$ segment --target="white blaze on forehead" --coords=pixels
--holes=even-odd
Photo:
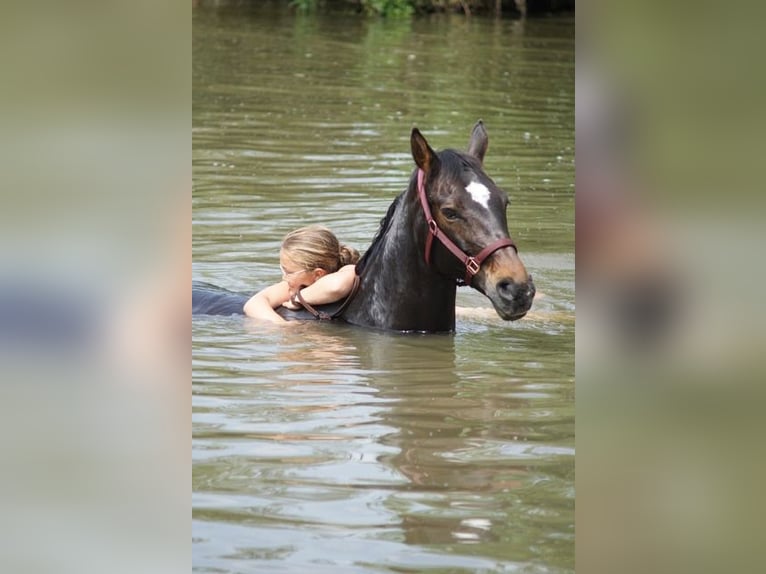
[[[488,201],[490,196],[490,192],[486,186],[478,182],[473,181],[465,188],[474,201],[482,205],[486,210],[488,207]]]

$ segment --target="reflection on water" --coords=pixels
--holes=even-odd
[[[195,563],[202,567],[236,560],[286,560],[299,572],[327,559],[327,543],[344,546],[358,564],[397,566],[462,564],[466,571],[491,568],[497,562],[546,563],[553,571],[571,565],[573,493],[572,380],[552,380],[549,372],[564,369],[571,347],[550,358],[529,348],[549,336],[515,337],[516,345],[502,346],[490,332],[450,336],[404,336],[317,323],[301,324],[288,328],[265,326],[260,331],[241,319],[195,321],[194,388],[194,477]],[[475,557],[466,561],[451,555]]]
[[[412,168],[408,137],[416,124],[438,148],[465,146],[471,125],[482,117],[491,136],[486,168],[510,195],[509,225],[541,293],[527,319],[509,325],[487,310],[487,299],[471,289],[460,289],[457,302],[472,311],[458,317],[455,335],[401,335],[313,322],[279,327],[241,318],[207,317],[193,319],[193,564],[197,571],[368,572],[397,571],[501,572],[510,571],[571,572],[574,567],[574,505],[573,30],[572,20],[502,21],[441,17],[392,22],[332,16],[299,17],[286,10],[267,8],[248,12],[194,11],[193,276],[231,289],[254,291],[279,279],[278,246],[284,233],[303,224],[320,223],[333,227],[340,239],[364,252],[392,198],[402,190]]]

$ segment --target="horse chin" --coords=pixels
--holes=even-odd
[[[515,321],[520,319],[524,317],[527,313],[529,309],[521,310],[515,310],[499,308],[497,305],[494,305],[496,311],[500,318],[506,321]]]
[[[505,320],[510,321],[515,321],[520,319],[527,315],[527,311],[521,311],[523,312],[518,312],[514,314],[506,314],[508,315],[503,314],[499,315]]]

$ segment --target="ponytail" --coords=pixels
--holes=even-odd
[[[355,249],[344,244],[340,245],[339,260],[339,267],[347,265],[356,263],[360,257],[359,252]]]

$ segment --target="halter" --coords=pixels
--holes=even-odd
[[[492,243],[483,249],[475,256],[470,256],[460,249],[438,226],[432,215],[425,192],[424,181],[424,173],[422,169],[418,169],[417,178],[417,190],[420,201],[429,229],[429,233],[426,238],[425,251],[425,262],[430,265],[430,255],[434,237],[438,238],[441,243],[457,258],[462,262],[466,269],[466,275],[462,281],[466,285],[470,285],[473,277],[479,272],[482,262],[497,250],[509,246],[518,252],[516,245],[510,238],[502,238]]]
[[[331,320],[340,316],[356,295],[359,289],[360,283],[360,279],[359,275],[355,275],[350,292],[337,310],[331,314],[321,310],[317,310],[302,297],[300,290],[306,286],[302,285],[290,298],[290,302],[298,306],[302,307],[318,320]]]

